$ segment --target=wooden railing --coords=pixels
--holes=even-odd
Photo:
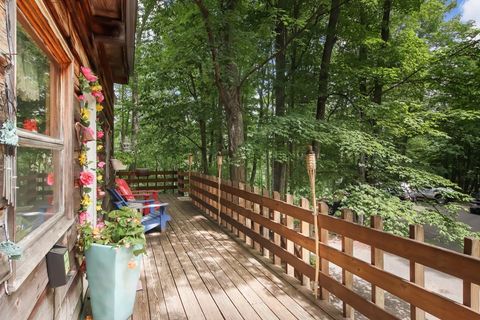
[[[399,237],[382,231],[382,220],[380,216],[371,217],[371,229],[354,223],[352,211],[344,210],[341,218],[329,216],[327,204],[320,202],[318,220],[320,228],[320,255],[319,295],[322,300],[329,301],[329,296],[334,295],[342,301],[344,317],[351,318],[355,310],[372,319],[399,319],[397,315],[385,310],[385,291],[410,304],[411,319],[425,319],[425,312],[441,319],[480,319],[479,307],[480,261],[479,256],[480,246],[478,240],[465,238],[465,254],[461,254],[438,247],[423,243],[423,226],[415,225],[410,227],[411,239]],[[298,278],[306,286],[311,286],[315,273],[310,257],[315,250],[315,241],[311,232],[314,219],[308,200],[302,199],[299,206],[293,204],[293,197],[289,195],[283,200],[277,192],[271,198],[267,192],[239,183],[221,181],[221,224],[278,266],[282,266],[287,274]],[[194,204],[213,220],[218,221],[218,179],[192,172],[191,185],[187,188]],[[463,280],[463,305],[425,287],[425,266]],[[384,260],[385,252],[403,258],[409,262],[410,276],[406,279],[384,269]],[[371,252],[370,262],[366,262],[354,256],[354,241],[370,246]],[[353,290],[354,275],[369,283],[371,293],[369,299]],[[341,237],[341,249],[337,249],[329,245],[329,237],[332,233]],[[329,269],[331,263],[341,268],[341,282],[332,276]]]
[[[183,175],[178,176],[178,171],[174,170],[166,171],[140,170],[136,171],[118,171],[116,175],[117,177],[125,179],[129,185],[132,190],[149,189],[153,190],[157,190],[166,192],[170,190],[173,192],[178,189],[183,189],[184,182],[183,181]]]

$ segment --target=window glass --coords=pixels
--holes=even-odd
[[[23,147],[19,147],[17,154],[17,188],[16,227],[16,241],[20,240],[37,228],[43,223],[59,212],[61,203],[62,172],[59,168],[61,152],[53,150],[42,149]]]
[[[17,92],[17,126],[29,131],[36,132],[54,137],[59,137],[58,125],[54,120],[57,107],[51,92],[55,92],[56,87],[55,74],[55,66],[41,49],[36,44],[19,23],[17,26],[17,53],[16,78],[17,82],[16,86]]]

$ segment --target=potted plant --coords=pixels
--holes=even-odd
[[[89,222],[85,222],[80,226],[79,239],[79,249],[84,252],[86,259],[87,278],[89,286],[92,309],[94,319],[111,320],[126,320],[132,315],[135,301],[136,290],[140,275],[141,261],[141,255],[145,253],[146,241],[144,234],[144,229],[141,223],[141,216],[139,212],[128,207],[107,213],[105,221],[94,227]]]

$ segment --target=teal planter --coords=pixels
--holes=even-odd
[[[85,252],[87,269],[87,278],[89,287],[93,317],[96,320],[126,320],[132,315],[135,301],[137,285],[140,277],[141,261],[141,255],[137,256],[133,256],[133,249],[129,249],[122,247],[116,247],[94,244]]]

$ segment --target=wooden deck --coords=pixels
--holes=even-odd
[[[165,195],[161,200],[170,203],[168,212],[173,217],[166,232],[162,233],[157,232],[148,234],[148,255],[144,257],[144,267],[141,277],[143,290],[138,291],[133,320],[146,319],[249,319],[332,319],[309,298],[297,290],[294,285],[278,274],[275,270],[270,268],[248,250],[234,240],[206,217],[188,201],[179,201],[174,195]]]

